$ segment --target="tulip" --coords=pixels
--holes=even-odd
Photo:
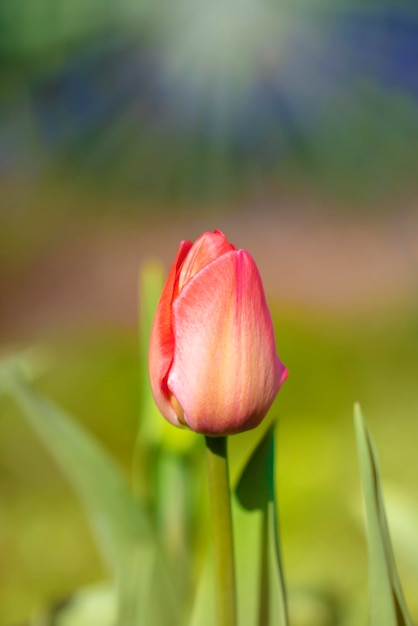
[[[183,241],[167,278],[157,309],[151,333],[149,356],[149,369],[152,392],[157,405],[163,416],[174,425],[188,428],[208,436],[222,436],[241,432],[256,427],[266,414],[288,373],[277,355],[272,322],[259,273],[254,260],[247,251],[236,249],[220,231],[203,233],[195,242]]]

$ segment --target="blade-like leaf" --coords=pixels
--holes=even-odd
[[[140,445],[147,444],[156,445],[160,444],[163,421],[152,396],[148,373],[148,348],[153,320],[164,282],[164,273],[162,265],[156,262],[149,262],[141,267],[139,282],[139,350],[141,379],[140,384],[141,401],[140,406],[140,420],[139,429]]]
[[[238,616],[240,626],[288,626],[286,596],[280,556],[274,484],[274,443],[273,428],[270,428],[257,446],[244,469],[233,495],[233,507],[238,603]]]
[[[190,558],[191,544],[189,540],[189,534],[191,524],[189,507],[190,489],[190,467],[186,464],[183,456],[165,449],[159,458],[157,477],[157,491],[159,495],[157,503],[156,517],[162,545],[169,561],[174,568],[179,585],[184,591],[185,596],[189,595]]]
[[[270,412],[264,419],[260,425],[255,429],[229,437],[228,442],[228,448],[229,470],[231,489],[235,488],[252,456],[255,452],[257,448],[276,422]]]
[[[167,559],[162,559],[160,553],[152,542],[143,542],[138,545],[135,545],[125,552],[125,558],[121,559],[118,578],[118,626],[141,626],[145,624],[149,626],[179,626],[183,624],[182,608],[179,601],[181,596],[178,592],[179,582],[174,573],[169,570]]]
[[[138,310],[139,370],[139,420],[132,461],[132,482],[135,495],[139,498],[150,511],[155,505],[155,475],[157,463],[156,449],[162,437],[163,420],[160,415],[152,396],[148,372],[148,348],[153,319],[163,285],[163,268],[158,262],[148,262],[141,267],[139,275]]]
[[[369,578],[370,622],[371,626],[413,626],[402,591],[395,564],[387,522],[381,486],[377,454],[373,442],[359,406],[356,404],[354,416],[365,510],[367,526],[367,536],[369,560]]]
[[[14,395],[31,425],[55,458],[82,501],[87,511],[94,521],[104,556],[109,557],[118,553],[120,546],[138,538],[151,536],[151,529],[147,518],[138,503],[133,499],[122,473],[101,445],[61,408],[32,390],[23,380],[16,377],[13,386]]]
[[[215,606],[214,577],[214,567],[212,555],[210,552],[207,556],[199,582],[190,620],[188,626],[213,626],[216,621]]]
[[[177,594],[175,590],[175,579],[170,579],[155,538],[154,532],[146,513],[130,492],[124,477],[112,459],[96,440],[62,409],[32,390],[20,376],[16,375],[9,380],[9,389],[14,395],[31,425],[55,458],[80,498],[87,512],[103,555],[115,573],[118,583],[117,590],[118,626],[140,626],[145,623],[151,626],[181,624]],[[164,601],[155,597],[157,589]],[[158,616],[153,618],[157,610]]]

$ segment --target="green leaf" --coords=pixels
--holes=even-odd
[[[288,626],[287,603],[280,554],[274,483],[274,427],[270,427],[250,457],[239,480],[232,499],[233,509],[238,601],[238,621],[241,626]]]
[[[260,425],[255,429],[229,437],[228,442],[228,453],[230,481],[231,489],[235,488],[252,456],[260,444],[267,434],[275,424],[275,419],[271,413],[265,417]]]
[[[213,556],[211,551],[207,556],[199,582],[191,616],[187,626],[212,626],[216,623],[215,602],[214,579],[214,571]]]
[[[158,496],[156,511],[156,518],[162,545],[166,554],[176,573],[179,588],[183,588],[185,596],[189,594],[191,559],[191,542],[189,538],[192,521],[190,517],[189,503],[191,484],[191,469],[186,463],[183,455],[164,450],[160,456],[157,468],[157,490]]]
[[[179,582],[176,577],[176,572],[170,570],[167,560],[163,558],[160,552],[153,543],[144,541],[140,545],[135,545],[125,553],[125,559],[121,560],[118,579],[118,626],[141,626],[145,624],[149,626],[179,626],[183,624],[183,608],[180,604],[180,595],[178,591]]]
[[[153,626],[180,624],[180,610],[175,585],[175,577],[170,577],[146,513],[130,492],[124,477],[112,459],[96,440],[62,409],[29,388],[21,376],[15,375],[9,383],[9,387],[22,409],[30,424],[55,458],[80,498],[90,519],[103,556],[116,574],[118,595],[117,600],[118,626],[147,624]]]
[[[139,277],[138,307],[139,371],[139,401],[138,426],[133,455],[132,466],[132,482],[135,495],[140,498],[149,511],[155,507],[155,474],[158,461],[156,451],[162,438],[163,419],[158,410],[153,398],[148,373],[148,352],[150,335],[155,312],[163,285],[163,269],[160,263],[154,262],[148,262],[141,267]]]
[[[152,325],[155,313],[164,283],[164,273],[162,265],[157,262],[148,262],[141,267],[139,281],[139,334],[140,380],[140,391],[141,395],[140,410],[140,420],[138,437],[140,445],[147,444],[156,445],[160,444],[163,421],[152,396],[148,373],[148,349]]]
[[[369,562],[369,586],[370,620],[371,626],[413,626],[402,591],[395,564],[383,500],[377,454],[370,434],[360,408],[357,404],[354,411],[355,425],[367,527],[367,535]]]
[[[106,559],[113,561],[115,556],[125,544],[137,539],[151,536],[151,528],[145,514],[137,502],[133,499],[123,475],[112,459],[96,440],[83,429],[80,424],[62,409],[30,388],[21,378],[15,377],[13,388],[14,395],[32,427],[53,455],[82,501],[94,525],[102,552]]]

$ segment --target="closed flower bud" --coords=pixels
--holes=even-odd
[[[220,231],[202,234],[193,244],[187,241],[182,242],[165,284],[157,309],[151,334],[149,356],[149,369],[152,391],[156,402],[163,416],[174,425],[187,427],[196,432],[211,436],[229,435],[256,427],[266,414],[288,372],[277,356],[272,321],[266,302],[260,275],[254,261],[248,252],[236,249]]]

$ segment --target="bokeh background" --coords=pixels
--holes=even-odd
[[[306,598],[324,598],[335,607],[335,623],[366,623],[367,566],[352,416],[353,401],[361,401],[379,450],[387,505],[400,574],[413,615],[418,619],[418,378],[418,8],[414,1],[299,0],[279,3],[247,0],[153,2],[149,0],[3,0],[0,5],[0,340],[3,354],[33,346],[47,350],[52,364],[35,385],[69,410],[108,446],[128,472],[138,420],[137,292],[139,266],[152,257],[169,265],[181,239],[195,239],[203,230],[221,229],[236,246],[249,249],[259,265],[274,318],[280,355],[291,374],[274,407],[280,417],[279,484],[284,561],[290,593],[300,595],[298,623],[314,623],[302,615]],[[0,623],[9,626],[23,621],[35,608],[60,598],[82,585],[100,580],[105,576],[80,506],[54,464],[11,401],[0,397]]]

